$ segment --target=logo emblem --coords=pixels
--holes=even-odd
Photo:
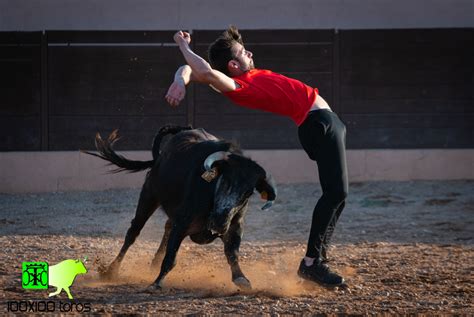
[[[48,272],[49,267],[47,262],[22,262],[22,287],[25,289],[47,289],[49,284],[48,285],[49,276]]]
[[[77,275],[82,274],[86,274],[87,270],[84,264],[81,260],[68,259],[54,265],[49,266],[47,262],[22,262],[22,287],[25,289],[48,289],[48,285],[56,287],[56,291],[49,294],[49,297],[55,296],[60,294],[63,289],[68,296],[69,299],[73,299],[70,289]]]

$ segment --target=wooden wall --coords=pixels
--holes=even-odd
[[[149,149],[156,131],[163,125],[169,122],[182,125],[187,123],[186,113],[187,109],[186,105],[175,109],[166,106],[163,99],[177,66],[183,63],[176,47],[164,46],[160,43],[167,43],[173,36],[173,32],[48,32],[48,62],[49,150],[74,150],[80,148],[91,148],[96,131],[105,136],[113,130],[118,128],[123,138],[119,143],[121,149]]]
[[[36,31],[31,33],[0,33],[0,150],[41,150],[43,124],[41,118],[42,113],[41,98],[41,33]]]
[[[123,138],[116,147],[121,150],[149,150],[154,135],[161,125],[169,123],[202,127],[220,136],[238,141],[245,149],[299,148],[296,128],[290,119],[234,106],[222,96],[205,86],[191,85],[188,90],[186,101],[177,108],[170,108],[163,99],[175,71],[184,61],[177,47],[173,44],[171,31],[53,31],[25,33],[0,32],[0,151],[35,150],[65,150],[92,149],[95,132],[101,132],[103,136],[118,127]],[[474,148],[473,127],[473,29],[417,29],[409,30],[264,30],[242,31],[247,49],[253,52],[256,67],[270,69],[301,80],[316,87],[348,126],[348,148]],[[209,44],[220,31],[194,31],[192,45],[198,54],[205,56]]]
[[[346,31],[340,33],[340,59],[341,63],[340,110],[350,132],[349,146],[356,148],[400,148],[466,148],[474,146],[473,129],[474,124],[473,83],[474,65],[473,30],[435,29],[431,30],[380,30]]]

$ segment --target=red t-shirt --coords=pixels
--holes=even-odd
[[[270,112],[290,117],[298,126],[302,124],[306,117],[318,94],[318,89],[310,87],[298,80],[287,77],[267,70],[254,69],[232,79],[241,86],[234,91],[222,93],[237,104],[246,107]]]

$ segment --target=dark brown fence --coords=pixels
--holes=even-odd
[[[39,31],[34,33],[0,33],[0,150],[40,150],[42,142],[42,131],[48,128],[42,125],[42,83],[41,79],[42,35]]]
[[[399,30],[345,31],[340,33],[340,79],[340,110],[351,134],[349,144],[356,148],[465,148],[474,146],[473,129],[474,123],[473,86],[474,55],[473,46],[473,30],[462,30],[435,29],[431,30]]]
[[[154,135],[161,125],[169,123],[202,127],[220,136],[238,141],[244,148],[265,149],[299,148],[295,125],[288,119],[232,105],[227,99],[205,86],[190,85],[185,103],[176,108],[168,107],[163,98],[176,70],[184,61],[177,47],[173,44],[171,31],[131,32],[74,31],[24,33],[0,33],[0,151],[93,149],[93,137],[97,131],[105,135],[117,127],[123,137],[117,149],[149,150]],[[473,29],[430,29],[424,30],[267,30],[242,31],[247,48],[253,52],[257,67],[270,69],[301,80],[309,85],[318,87],[321,94],[339,114],[348,127],[348,148],[474,148],[473,127]],[[219,31],[194,31],[192,45],[196,52],[205,57],[207,47]]]

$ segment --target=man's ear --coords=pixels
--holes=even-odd
[[[231,60],[228,62],[228,66],[229,70],[236,69],[238,69],[240,66],[239,62],[235,60]]]

